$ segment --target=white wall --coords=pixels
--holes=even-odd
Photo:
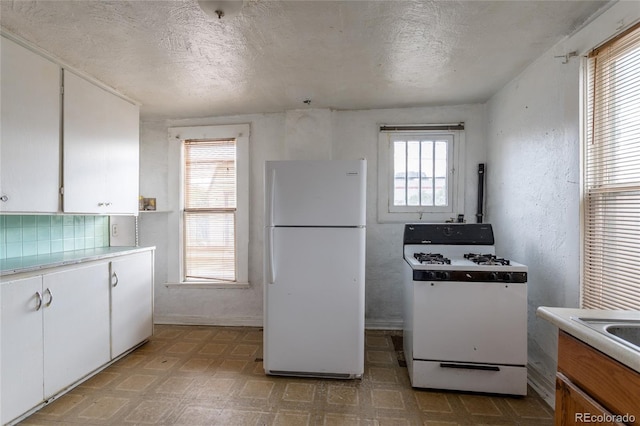
[[[575,51],[582,55],[640,17],[640,4],[636,2],[619,2],[574,35],[561,42],[537,60],[520,75],[496,94],[487,105],[488,113],[487,218],[494,226],[497,253],[529,265],[528,293],[529,303],[529,355],[530,371],[540,375],[552,392],[557,356],[557,329],[534,316],[537,306],[577,307],[579,303],[580,261],[580,82],[582,57],[571,58],[565,65],[559,56]]]
[[[401,293],[403,224],[377,224],[377,129],[380,124],[416,124],[466,122],[466,207],[464,213],[468,220],[474,221],[477,187],[477,164],[486,161],[485,124],[486,120],[484,104],[440,107],[355,111],[335,111],[324,109],[294,110],[279,114],[263,114],[156,122],[143,122],[141,126],[141,193],[147,197],[156,197],[158,210],[167,209],[177,181],[170,183],[168,169],[174,159],[168,157],[167,127],[221,124],[251,123],[250,150],[251,171],[250,182],[250,206],[249,289],[202,289],[166,287],[168,266],[169,262],[177,262],[177,248],[168,246],[169,236],[175,236],[177,231],[169,222],[169,213],[143,213],[140,218],[140,245],[156,245],[156,278],[155,321],[163,322],[232,325],[262,325],[263,199],[263,164],[265,160],[283,159],[318,158],[348,159],[368,158],[367,221],[366,314],[367,328],[402,328]],[[299,129],[308,129],[307,134]]]

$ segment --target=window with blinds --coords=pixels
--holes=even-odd
[[[587,121],[584,176],[584,219],[582,307],[604,309],[640,309],[640,24],[592,51],[588,58],[587,83]]]
[[[237,278],[236,263],[236,216],[237,210],[236,195],[237,191],[236,164],[236,140],[185,140],[184,145],[184,231],[183,235],[184,247],[184,281],[204,281],[209,280],[235,282]]]

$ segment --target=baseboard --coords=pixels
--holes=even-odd
[[[162,315],[154,314],[154,323],[159,324],[188,325],[232,326],[263,327],[263,317],[239,317],[213,318],[209,317],[172,315]],[[403,330],[403,320],[372,320],[366,319],[364,328],[372,330]]]
[[[262,316],[258,317],[229,317],[217,318],[194,316],[180,316],[168,315],[166,316],[154,314],[154,324],[188,325],[228,326],[261,327],[263,326],[263,320]]]
[[[546,377],[534,364],[528,363],[527,367],[528,377],[528,383],[551,408],[555,408],[555,384]]]
[[[365,319],[365,329],[374,330],[403,330],[403,320],[401,319],[388,320],[370,319]]]

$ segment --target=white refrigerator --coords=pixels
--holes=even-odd
[[[267,161],[265,165],[264,352],[264,367],[266,374],[311,377],[357,378],[362,376],[364,367],[364,319],[366,160],[304,160],[300,161]]]

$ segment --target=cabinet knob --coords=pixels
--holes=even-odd
[[[1,196],[0,197],[0,201],[4,202],[8,201],[8,197],[7,195],[3,195]]]

